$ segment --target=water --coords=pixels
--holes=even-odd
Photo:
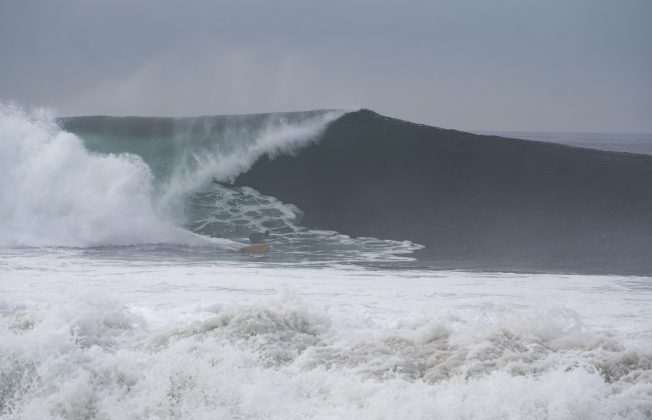
[[[652,134],[640,133],[578,133],[550,132],[484,132],[487,134],[492,134],[506,137],[547,142],[564,144],[572,146],[603,150],[652,155]]]
[[[96,253],[78,249],[3,250],[0,259],[0,373],[3,383],[0,393],[1,418],[488,418],[648,418],[652,412],[652,292],[649,278],[606,276],[573,276],[365,269],[353,266],[303,267],[276,263],[272,254],[266,262],[247,260],[226,262],[180,258],[163,261],[135,251],[130,257],[115,258],[109,249]]]
[[[96,138],[64,132],[50,119],[3,107],[0,120],[0,419],[373,419],[420,418],[483,419],[651,419],[652,415],[652,278],[643,276],[546,274],[443,270],[435,261],[419,257],[425,246],[409,238],[382,239],[305,226],[304,209],[252,188],[221,183],[248,171],[258,159],[271,159],[309,149],[336,115],[328,112],[238,119],[237,126],[205,126],[206,120],[166,121],[184,126],[176,134],[154,130],[155,135],[138,138],[112,136]],[[272,230],[272,251],[264,256],[237,253],[251,231]],[[376,124],[378,118],[362,115],[353,125]],[[421,228],[432,223],[427,214],[413,223]],[[347,208],[365,204],[352,199],[345,202]],[[644,175],[648,160],[638,160]],[[331,168],[331,179],[340,169]]]

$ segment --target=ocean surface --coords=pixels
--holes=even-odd
[[[579,419],[652,419],[652,158],[640,138],[635,149],[622,150],[626,137],[604,137],[599,148],[563,136],[478,135],[408,123],[367,111],[326,111],[190,118],[90,117],[56,118],[46,112],[28,114],[16,107],[2,106],[0,112],[0,419]],[[272,251],[262,256],[238,253],[252,231],[271,230]]]
[[[495,135],[506,137],[563,144],[572,146],[610,151],[652,155],[652,134],[640,133],[584,133],[572,132],[568,133],[562,132],[483,132],[478,134]]]

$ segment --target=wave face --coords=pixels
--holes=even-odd
[[[416,254],[440,267],[491,270],[565,271],[652,275],[652,157],[648,156],[583,149],[554,144],[478,135],[408,123],[363,110],[345,115],[329,125],[320,142],[303,149],[299,156],[281,156],[276,159],[261,158],[250,170],[237,178],[236,185],[250,187],[296,205],[304,211],[304,223],[308,226],[333,229],[353,235],[410,240],[426,246]]]
[[[479,135],[407,123],[364,110],[353,112],[325,111],[194,118],[88,117],[41,120],[4,108],[2,118],[4,182],[0,200],[2,246],[92,246],[159,243],[200,244],[234,250],[253,231],[271,229],[281,258],[287,257],[288,262],[338,259],[342,261],[391,260],[413,252],[419,264],[440,268],[488,270],[605,273],[652,275],[652,157],[575,148],[561,145]]]
[[[299,224],[301,210],[250,188],[233,188],[228,185],[240,174],[246,172],[262,155],[271,158],[281,155],[291,155],[317,140],[327,125],[344,113],[339,111],[323,111],[226,117],[204,117],[194,118],[82,117],[53,120],[50,116],[29,114],[15,108],[4,106],[0,111],[0,134],[3,138],[2,171],[4,185],[0,195],[0,247],[32,247],[36,246],[97,247],[132,245],[156,245],[191,246],[199,256],[206,247],[205,257],[215,259],[215,250],[233,251],[239,249],[253,231],[271,230],[282,262],[333,262],[407,260],[402,256],[420,247],[409,242],[360,238],[354,239],[330,230],[309,230]],[[225,252],[223,258],[233,258],[233,253]]]

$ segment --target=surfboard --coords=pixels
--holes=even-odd
[[[254,244],[247,246],[244,247],[240,249],[240,252],[245,253],[264,253],[268,251],[271,247],[271,243],[261,243],[259,244]]]

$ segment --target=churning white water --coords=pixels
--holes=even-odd
[[[652,413],[652,294],[649,278],[382,270],[354,268],[283,268],[268,262],[166,262],[93,256],[86,250],[16,250],[2,252],[0,263],[0,417],[4,419],[84,418],[115,419],[315,418],[322,419],[349,418],[380,419],[411,418],[570,419],[649,418]]]
[[[3,106],[0,110],[0,213],[0,246],[92,246],[112,244],[122,245],[148,243],[189,241],[194,236],[172,225],[167,218],[156,210],[152,201],[152,177],[148,166],[135,155],[96,155],[88,152],[79,138],[72,134],[59,130],[50,118],[24,114],[20,109]]]

